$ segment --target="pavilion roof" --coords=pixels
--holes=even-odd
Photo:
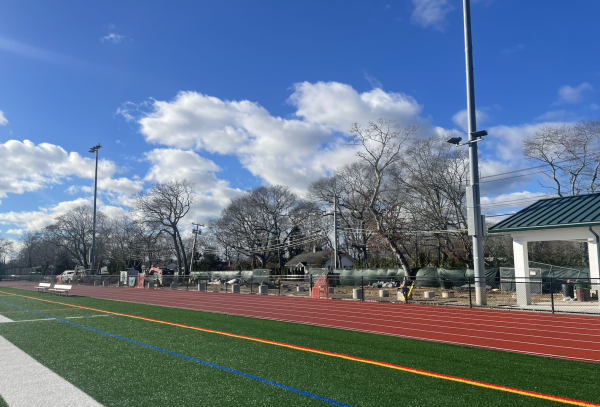
[[[489,233],[504,233],[516,231],[541,230],[574,227],[586,227],[600,225],[600,193],[577,195],[562,197],[543,199],[536,202],[498,223],[489,229]]]

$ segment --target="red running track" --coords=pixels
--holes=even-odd
[[[600,363],[600,316],[563,315],[500,310],[459,308],[411,304],[398,304],[316,299],[296,297],[165,290],[136,289],[124,287],[99,287],[74,285],[71,294],[81,296],[212,312],[343,329],[477,347]],[[1,286],[35,290],[36,283],[18,282],[1,282]]]

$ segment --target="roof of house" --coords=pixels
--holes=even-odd
[[[527,207],[495,225],[489,229],[489,233],[501,233],[519,231],[540,230],[573,227],[584,227],[600,225],[600,193],[577,195],[565,197],[542,199]]]
[[[298,255],[288,261],[285,265],[285,267],[296,267],[300,263],[310,266],[316,266],[314,265],[321,266],[330,256],[324,251],[319,251],[315,252],[309,252]]]

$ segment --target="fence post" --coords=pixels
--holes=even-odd
[[[278,292],[279,297],[281,294],[281,276],[279,279]]]
[[[551,304],[552,314],[556,313],[555,312],[554,302],[553,291],[553,278],[554,277],[550,276],[550,282],[551,300]]]
[[[472,308],[472,301],[471,284],[471,279],[469,276],[468,280],[468,284],[469,298],[469,307]]]
[[[253,277],[251,274],[250,289],[250,293],[253,293]]]
[[[225,281],[225,293],[227,293],[227,281]]]
[[[309,274],[310,288],[310,294],[312,294],[313,284],[312,278],[312,274]]]
[[[364,276],[361,276],[361,301],[364,301],[365,296],[364,287]]]

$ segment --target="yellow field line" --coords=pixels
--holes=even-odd
[[[241,335],[220,331],[197,327],[133,315],[109,311],[48,300],[44,299],[0,291],[2,293],[25,298],[57,304],[116,315],[173,326],[232,337],[308,352],[318,354],[330,356],[353,361],[390,368],[396,370],[467,384],[479,387],[502,391],[545,400],[580,406],[595,406],[600,407],[600,404],[555,396],[477,381],[438,373],[421,370],[403,366],[336,353],[268,340]]]

